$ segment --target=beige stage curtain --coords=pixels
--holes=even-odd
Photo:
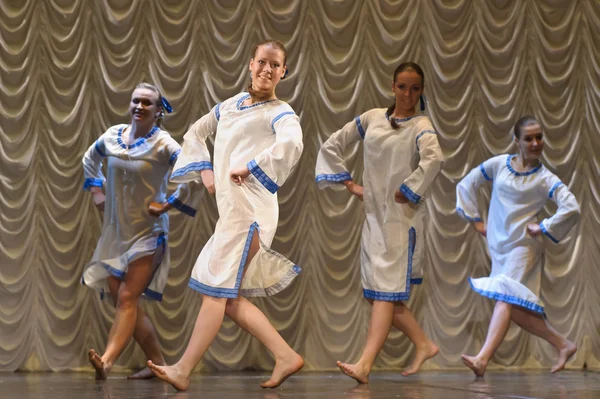
[[[188,127],[216,104],[243,90],[248,81],[248,63],[254,43],[265,38],[281,40],[288,48],[289,77],[278,86],[278,96],[289,102],[300,116],[306,148],[296,170],[280,191],[280,223],[273,247],[301,265],[304,271],[292,286],[274,298],[255,301],[290,344],[305,357],[308,370],[332,369],[336,360],[356,361],[366,337],[369,307],[362,297],[358,255],[363,204],[344,192],[316,191],[313,169],[321,142],[350,119],[368,109],[390,105],[392,72],[401,61],[414,60],[424,68],[431,115],[448,162],[428,196],[429,219],[424,284],[414,290],[410,304],[422,326],[442,350],[426,368],[461,367],[460,354],[477,352],[485,337],[493,302],[472,292],[466,278],[484,276],[491,266],[484,242],[455,213],[455,184],[473,167],[493,155],[514,151],[510,129],[519,116],[532,112],[544,122],[546,146],[543,162],[568,185],[580,202],[583,217],[565,241],[556,246],[546,239],[547,253],[542,296],[551,323],[581,348],[569,367],[600,367],[600,222],[600,4],[597,0],[498,1],[478,0],[347,1],[331,0],[214,1],[137,0],[0,0],[0,370],[66,370],[87,367],[86,350],[91,347],[103,351],[115,310],[79,282],[84,264],[90,259],[100,232],[101,216],[82,187],[81,155],[111,125],[128,122],[127,109],[132,88],[142,80],[158,84],[177,111],[166,118],[166,128],[179,142]],[[169,363],[179,358],[185,349],[199,306],[199,295],[186,287],[192,266],[218,219],[214,198],[205,198],[195,219],[172,213],[170,238],[173,266],[163,302],[147,305]],[[266,349],[227,319],[199,368],[206,370],[270,369],[273,362]],[[549,368],[556,357],[550,345],[513,327],[495,357],[496,364],[517,367]],[[403,335],[394,329],[375,365],[380,368],[401,368],[409,362],[415,350]],[[121,367],[137,367],[145,362],[141,350],[132,343],[118,362]],[[362,170],[362,147],[355,148],[351,173],[358,178]]]

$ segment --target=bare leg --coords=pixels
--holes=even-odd
[[[89,354],[89,359],[96,371],[96,379],[105,379],[112,368],[114,363],[131,338],[134,330],[137,319],[138,300],[150,280],[152,276],[153,268],[152,266],[153,254],[139,259],[131,263],[128,268],[124,281],[120,284],[117,297],[117,310],[114,322],[110,332],[107,347],[104,355],[100,356],[94,349],[90,349]],[[109,286],[114,285],[114,280],[110,279]]]
[[[148,360],[148,365],[157,377],[169,383],[176,389],[180,391],[186,390],[189,385],[189,376],[204,354],[216,336],[223,321],[225,310],[226,298],[219,298],[203,295],[202,303],[194,328],[193,332],[185,352],[181,359],[175,365],[169,366],[165,366],[155,365],[152,361]]]
[[[424,361],[437,355],[439,349],[435,343],[429,339],[418,323],[411,311],[404,303],[398,302],[394,308],[393,325],[407,336],[413,343],[416,347],[416,352],[413,362],[409,368],[405,369],[402,375],[406,376],[417,373]]]
[[[274,388],[280,385],[291,375],[300,370],[304,364],[302,357],[295,352],[285,341],[262,312],[253,304],[245,298],[239,297],[235,299],[228,299],[225,312],[233,321],[256,338],[262,343],[273,353],[276,363],[271,378],[267,381],[261,383],[261,387],[266,388]]]
[[[373,304],[366,345],[358,362],[354,364],[341,363],[340,360],[336,362],[337,366],[347,375],[354,379],[358,382],[364,384],[368,383],[368,377],[375,359],[384,344],[392,324],[395,303],[375,300]]]
[[[531,312],[515,305],[512,312],[512,320],[523,329],[545,340],[557,349],[559,357],[558,361],[551,371],[553,373],[563,370],[567,361],[577,350],[576,344],[561,335],[540,315]]]
[[[145,354],[147,359],[151,360],[155,364],[164,365],[165,361],[160,348],[160,345],[156,331],[147,314],[138,306],[138,313],[133,337],[140,346]],[[127,377],[129,379],[144,379],[153,378],[154,376],[153,372],[147,367]]]
[[[138,309],[135,327],[133,337],[140,346],[145,354],[147,359],[152,360],[154,364],[164,365],[165,363],[160,347],[156,331],[145,311],[138,305]],[[122,281],[111,275],[108,279],[109,288],[114,305],[116,306],[119,291]],[[155,376],[148,367],[144,367],[143,369],[127,377],[129,379],[145,379],[152,378]]]
[[[488,363],[505,337],[510,326],[512,305],[501,301],[497,301],[494,310],[484,345],[477,356],[472,356],[462,355],[462,359],[465,365],[469,367],[474,372],[476,376],[483,376]]]

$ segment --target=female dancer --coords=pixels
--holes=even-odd
[[[486,237],[493,267],[489,277],[470,279],[471,286],[476,293],[497,300],[484,345],[477,356],[462,355],[463,362],[478,376],[483,376],[487,365],[507,333],[511,320],[525,330],[546,340],[558,350],[558,363],[550,370],[554,373],[563,369],[568,358],[576,352],[576,345],[559,334],[545,319],[544,306],[540,299],[541,278],[543,263],[543,234],[556,243],[566,235],[579,218],[579,206],[574,196],[562,182],[541,163],[540,159],[544,145],[542,126],[534,117],[528,116],[519,120],[514,127],[515,142],[518,148],[518,154],[493,157],[471,171],[457,186],[457,212],[462,218],[471,223],[476,231]],[[478,187],[486,181],[493,181],[493,187],[487,223],[483,222],[478,211],[476,195]],[[550,198],[558,205],[558,211],[553,216],[538,222],[538,215]]]
[[[415,110],[420,101],[422,111],[425,105],[423,98],[424,76],[422,69],[416,63],[408,62],[398,66],[394,73],[392,89],[396,100],[388,109],[372,109],[357,117],[331,136],[323,145],[319,153],[316,168],[316,181],[319,188],[332,187],[346,187],[348,191],[363,200],[366,217],[362,231],[361,254],[361,273],[364,297],[373,304],[366,345],[358,362],[354,364],[337,362],[338,367],[346,374],[360,383],[366,383],[374,361],[382,347],[392,324],[406,334],[416,347],[416,354],[412,365],[403,372],[404,376],[416,373],[424,361],[438,354],[438,348],[426,335],[405,303],[409,298],[411,285],[422,283],[421,261],[423,256],[424,220],[426,209],[423,196],[443,166],[444,160],[435,131],[428,117]],[[343,158],[345,148],[359,140],[364,140],[364,162],[363,187],[354,183]]]
[[[276,97],[275,88],[286,71],[286,49],[278,41],[266,40],[255,46],[249,65],[251,80],[247,93],[241,93],[215,106],[210,112],[195,123],[184,137],[182,156],[178,159],[171,180],[177,182],[184,182],[200,177],[210,193],[215,192],[220,219],[217,223],[214,234],[203,249],[193,270],[189,286],[202,294],[202,303],[190,341],[184,355],[175,365],[166,367],[147,362],[158,377],[168,382],[178,390],[186,390],[189,385],[189,377],[215,337],[226,314],[236,323],[258,339],[273,353],[276,363],[271,378],[260,385],[265,388],[276,388],[289,376],[303,367],[304,361],[283,339],[260,310],[243,296],[263,296],[276,294],[286,287],[300,273],[300,268],[269,248],[277,228],[278,208],[276,192],[286,179],[300,157],[303,147],[301,130],[298,118],[290,106]],[[215,134],[214,153],[214,169],[205,141],[211,134]]]
[[[171,111],[170,106],[155,86],[143,82],[133,90],[129,111],[132,117],[131,124],[122,124],[111,127],[88,149],[83,158],[85,180],[84,188],[92,193],[94,203],[104,214],[102,233],[91,261],[86,265],[82,278],[82,283],[100,292],[102,297],[109,292],[117,310],[104,355],[100,355],[93,348],[89,352],[89,359],[96,372],[96,379],[106,379],[116,360],[133,335],[149,359],[164,364],[156,332],[146,313],[137,305],[141,295],[156,300],[161,300],[169,269],[169,251],[168,244],[169,221],[166,212],[173,207],[193,217],[197,211],[186,203],[191,197],[196,183],[182,184],[173,195],[167,198],[167,185],[171,166],[175,163],[181,148],[169,133],[159,128],[165,111]],[[107,179],[102,172],[103,161],[107,164]],[[133,378],[146,378],[147,370]]]

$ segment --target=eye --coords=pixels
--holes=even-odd
[[[260,60],[257,62],[261,65],[264,65],[266,63],[262,60]]]
[[[402,90],[404,90],[405,86],[404,84],[400,84],[399,86],[398,84],[398,88]]]
[[[420,87],[418,86],[413,86],[412,90],[415,91],[419,91],[420,89]]]

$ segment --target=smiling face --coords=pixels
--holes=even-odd
[[[396,109],[400,111],[404,114],[409,114],[414,113],[414,109],[420,98],[423,92],[423,79],[416,71],[410,70],[399,72],[396,76],[392,87],[395,97]]]
[[[133,92],[129,107],[129,111],[132,117],[132,122],[141,125],[154,124],[160,115],[161,109],[158,105],[159,97],[157,93],[149,89],[141,88],[136,88]]]
[[[520,153],[525,160],[538,161],[542,154],[543,148],[544,148],[543,133],[541,126],[537,123],[524,126],[521,130],[520,137],[515,137],[515,141],[518,147]]]
[[[253,57],[250,62],[249,67],[252,77],[252,88],[255,90],[265,94],[274,94],[275,88],[285,73],[286,68],[285,63],[285,53],[280,49],[276,48],[269,44],[265,44],[258,47]]]

